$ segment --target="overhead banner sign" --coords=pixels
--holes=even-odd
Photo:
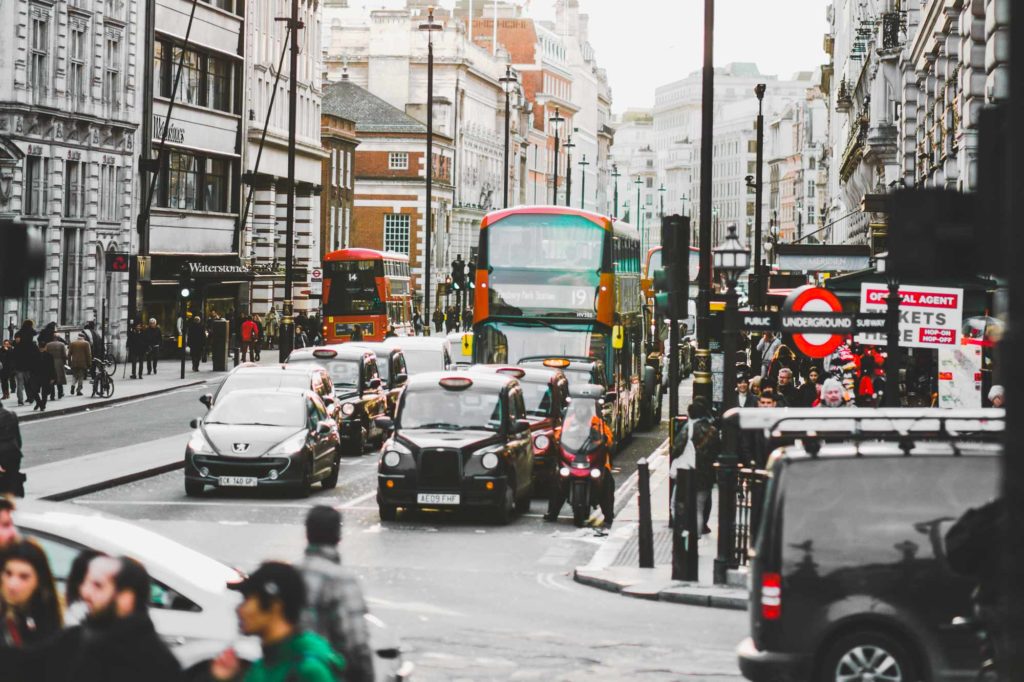
[[[931,287],[919,285],[902,285],[899,289],[900,302],[899,311],[899,346],[907,348],[941,348],[959,346],[963,311],[963,290],[958,288]],[[862,311],[885,313],[889,287],[883,283],[862,283],[860,306]],[[883,329],[879,333],[859,333],[855,341],[867,345],[884,345],[887,339]]]
[[[820,272],[847,272],[867,269],[870,265],[870,248],[865,245],[785,244],[779,244],[778,249],[778,265],[780,270],[787,271]]]

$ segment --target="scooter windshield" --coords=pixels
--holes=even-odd
[[[591,413],[577,416],[573,414],[568,415],[563,425],[561,436],[561,445],[568,452],[575,454],[588,454],[602,447],[604,438],[601,429],[592,420],[597,416]]]

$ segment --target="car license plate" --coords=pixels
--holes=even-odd
[[[227,476],[220,476],[218,479],[218,486],[235,487],[257,487],[257,478],[255,477]]]
[[[445,494],[419,493],[417,496],[417,503],[422,504],[455,505],[460,505],[460,494]]]

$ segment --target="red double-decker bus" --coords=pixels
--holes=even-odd
[[[410,279],[409,258],[403,254],[359,248],[350,248],[329,253],[323,258],[322,332],[325,344],[350,341],[357,326],[364,341],[383,341],[390,327],[397,336],[412,335],[412,301]]]

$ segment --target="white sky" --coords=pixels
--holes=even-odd
[[[613,108],[618,113],[629,107],[653,107],[655,87],[682,78],[702,68],[704,0],[580,0],[581,11],[590,15],[590,41],[595,48],[598,64],[607,69],[614,99]],[[825,17],[827,0],[715,0],[715,64],[720,66],[730,62],[755,62],[762,73],[787,78],[797,71],[814,70],[828,60],[821,46],[827,29]],[[531,14],[539,18],[554,18],[554,0],[531,0]]]
[[[580,0],[581,11],[590,15],[590,41],[595,49],[599,66],[607,69],[614,99],[613,108],[618,113],[628,108],[653,106],[656,87],[685,77],[702,66],[704,0]],[[716,0],[715,64],[720,66],[730,62],[755,62],[763,74],[788,78],[798,71],[815,70],[828,59],[821,46],[827,29],[825,14],[828,0]],[[554,19],[555,0],[515,0],[530,6],[529,15],[539,19]],[[353,7],[403,7],[406,0],[349,0]],[[438,6],[452,7],[455,0],[438,0]]]

